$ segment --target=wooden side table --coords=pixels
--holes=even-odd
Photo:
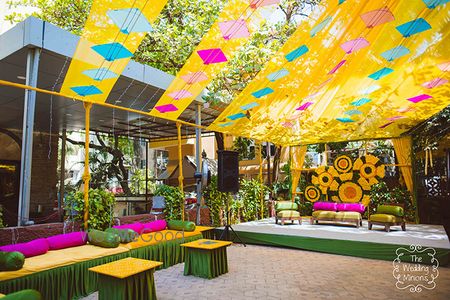
[[[181,246],[186,248],[185,256],[184,275],[193,275],[199,277],[211,279],[228,272],[228,268],[226,247],[232,244],[232,242],[206,239],[200,239],[192,242],[181,244]]]
[[[90,271],[98,273],[99,296],[98,300],[120,300],[125,299],[129,300],[142,299],[156,299],[156,293],[153,276],[155,269],[163,264],[162,262],[153,261],[129,257],[124,259],[101,265],[95,267],[89,268]]]

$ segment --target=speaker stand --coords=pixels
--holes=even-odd
[[[239,236],[234,230],[230,223],[230,217],[229,202],[227,199],[226,204],[226,225],[224,228],[224,229],[219,238],[220,240],[224,240],[224,236],[226,241],[230,241],[230,235],[230,230],[232,231],[233,235],[233,240],[232,240],[233,242],[235,237],[245,248],[246,246],[246,245]]]

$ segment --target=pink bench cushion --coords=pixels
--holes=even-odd
[[[359,203],[338,203],[337,206],[337,211],[341,211],[356,212],[363,214],[365,211],[365,207],[363,204]]]
[[[25,243],[21,243],[8,245],[0,247],[0,251],[11,252],[21,252],[26,258],[41,255],[47,253],[49,249],[49,245],[46,239],[45,238],[41,238]]]
[[[323,211],[337,211],[337,203],[333,202],[315,202],[313,206],[314,211],[320,210]]]
[[[166,229],[167,225],[166,221],[164,220],[158,220],[150,222],[146,223],[142,223],[143,227],[142,233],[147,233],[159,231]]]
[[[139,234],[140,234],[144,227],[142,223],[136,222],[137,223],[128,224],[113,226],[113,228],[122,229],[130,229],[134,231]]]
[[[55,250],[68,248],[73,247],[85,245],[87,241],[87,235],[85,232],[79,231],[80,232],[75,232],[64,234],[57,235],[46,238],[49,245],[49,249],[51,250]]]

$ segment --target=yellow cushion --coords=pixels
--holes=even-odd
[[[369,220],[374,222],[389,223],[399,223],[403,221],[404,220],[400,217],[397,217],[393,215],[387,214],[372,214],[374,215],[370,215]]]
[[[312,214],[313,217],[319,219],[334,219],[336,215],[336,212],[334,211],[326,211],[316,210],[318,211],[314,211]]]
[[[298,211],[292,210],[285,210],[277,213],[277,217],[280,218],[288,218],[295,217],[293,218],[300,217],[300,213]]]
[[[102,257],[121,253],[129,251],[127,248],[120,246],[116,248],[104,248],[92,245],[85,245],[81,246],[57,250],[49,251],[45,254],[28,258],[26,258],[22,269],[15,271],[10,271],[0,272],[0,281],[12,279],[32,274],[33,273],[80,262]]]
[[[343,220],[341,221],[350,220],[361,220],[361,214],[357,212],[351,212],[343,211],[341,212],[337,212],[335,218],[337,220]]]

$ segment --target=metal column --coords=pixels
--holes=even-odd
[[[197,127],[195,128],[196,138],[196,171],[198,174],[202,174],[202,158],[201,135],[201,128]],[[196,186],[197,198],[196,224],[198,225],[200,224],[201,214],[202,186],[202,182],[201,178],[197,178]],[[198,103],[196,111],[196,124],[201,126],[201,113],[202,103]]]
[[[36,91],[30,90],[25,90],[22,140],[21,159],[20,184],[19,196],[18,219],[18,226],[25,225],[29,219],[30,203],[31,177],[33,141],[34,123],[36,99]],[[29,48],[27,55],[26,80],[26,85],[33,87],[37,86],[39,60],[40,56],[40,48]]]

